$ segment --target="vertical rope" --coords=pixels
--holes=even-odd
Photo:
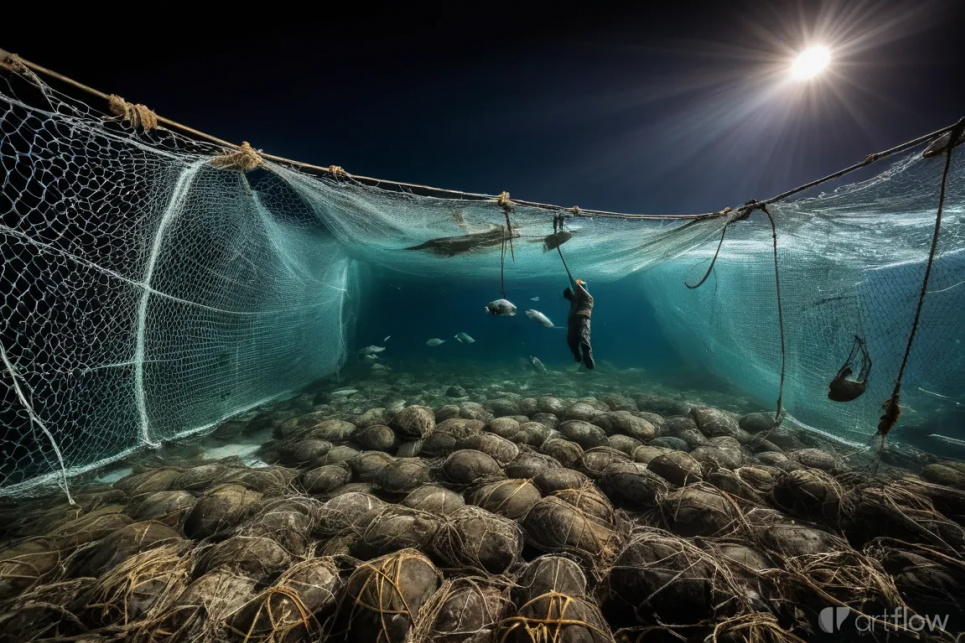
[[[696,289],[703,285],[709,277],[716,263],[724,240],[726,235],[726,231],[729,224],[726,224],[723,228],[719,243],[710,265],[705,274],[697,284],[693,285],[684,282],[684,285],[689,289]]]
[[[781,290],[778,263],[778,252],[776,226],[773,218],[765,205],[761,205],[760,210],[768,217],[772,229],[773,251],[774,269],[776,289],[776,295],[779,323],[781,346],[781,356],[782,360],[779,390],[779,396],[777,402],[777,408],[774,420],[774,429],[780,425],[783,412],[782,404],[786,370],[786,359],[785,336],[781,295]]]
[[[894,427],[901,416],[900,395],[903,377],[918,328],[939,239],[946,193],[947,179],[950,169],[954,143],[965,129],[965,117],[955,125],[950,134],[949,143],[945,149],[945,161],[941,180],[939,200],[932,241],[913,322],[904,354],[895,383],[892,396],[882,404],[883,412],[878,425],[877,434],[881,438],[874,466],[875,474],[884,448],[886,437]]]

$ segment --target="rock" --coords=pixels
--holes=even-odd
[[[647,420],[634,416],[625,410],[599,414],[592,419],[592,423],[604,429],[608,436],[619,435],[629,436],[645,443],[655,438],[657,434],[656,428]]]
[[[363,560],[368,560],[375,557],[392,553],[407,548],[422,550],[428,547],[440,525],[440,518],[432,514],[397,505],[386,505],[372,516],[360,539],[355,546],[355,556]]]
[[[390,426],[401,435],[410,438],[423,439],[431,433],[435,427],[434,413],[430,408],[423,406],[410,406],[405,408],[393,417]]]
[[[351,438],[353,442],[366,449],[380,451],[389,451],[395,447],[398,441],[396,434],[389,426],[375,424],[356,431]]]
[[[735,438],[728,436],[722,436],[709,439],[708,445],[720,448],[740,451],[741,447],[741,443]]]
[[[773,414],[760,412],[742,416],[739,420],[739,427],[751,434],[756,434],[771,429],[774,425],[774,421]]]
[[[365,429],[369,427],[380,425],[385,425],[390,418],[386,418],[385,408],[373,408],[353,418],[351,423],[355,425],[359,429]]]
[[[191,511],[196,502],[196,498],[189,492],[177,490],[155,492],[131,503],[125,508],[125,512],[136,521],[155,520],[173,527],[180,523],[181,518]]]
[[[239,524],[255,507],[262,499],[262,494],[239,485],[225,484],[210,490],[206,495],[199,499],[185,520],[183,530],[188,537],[198,540],[226,532]]]
[[[404,458],[411,458],[419,456],[421,453],[424,442],[423,440],[406,441],[399,445],[396,453],[397,457]]]
[[[668,453],[672,450],[663,447],[650,445],[645,445],[635,449],[632,455],[635,462],[643,464],[647,464],[655,458],[666,453]]]
[[[668,529],[679,536],[686,537],[722,535],[735,529],[737,525],[737,513],[733,504],[725,498],[716,490],[709,487],[690,486],[672,491],[665,496],[660,505],[661,514]]]
[[[464,485],[469,485],[503,477],[503,473],[499,464],[490,456],[479,451],[468,449],[464,449],[453,452],[446,460],[442,467],[442,472],[446,479],[455,484]]]
[[[73,577],[97,577],[116,566],[134,554],[166,544],[183,542],[180,534],[168,526],[156,521],[145,521],[130,524],[113,532],[87,549],[82,550],[68,563]]]
[[[622,506],[651,509],[656,507],[662,496],[670,490],[669,484],[665,480],[648,469],[646,465],[629,462],[612,463],[604,472],[598,481],[599,486],[611,501]]]
[[[697,425],[697,427],[705,436],[709,438],[721,436],[735,436],[740,428],[736,416],[712,407],[693,407],[690,411],[690,416]]]
[[[553,458],[558,461],[565,467],[574,467],[584,453],[582,447],[575,442],[558,438],[550,438],[542,445],[540,449],[542,453]]]
[[[201,555],[197,565],[198,571],[202,574],[221,569],[239,573],[261,584],[291,566],[291,556],[278,544],[269,538],[253,536],[235,536],[216,544]]]
[[[540,413],[551,414],[558,417],[563,411],[563,406],[559,399],[549,396],[542,396],[537,399],[537,403]]]
[[[556,415],[545,413],[538,413],[532,416],[532,421],[542,424],[550,430],[556,430],[560,422]]]
[[[790,458],[806,467],[817,469],[827,472],[833,472],[838,466],[836,460],[832,455],[824,451],[817,449],[810,448],[808,449],[800,449],[789,454]]]
[[[578,420],[570,420],[562,423],[559,427],[560,433],[568,440],[575,442],[585,449],[607,445],[607,435],[601,428],[587,422]]]
[[[647,465],[650,470],[676,486],[683,486],[695,482],[699,482],[702,478],[702,471],[699,463],[687,454],[679,451],[675,451],[655,458]]]
[[[477,420],[484,423],[489,421],[491,419],[490,415],[482,405],[474,402],[469,402],[461,405],[460,416],[465,419]]]
[[[604,395],[601,401],[607,405],[610,411],[624,411],[629,412],[638,410],[636,403],[624,396],[614,394]]]
[[[355,449],[344,445],[340,445],[332,448],[324,458],[315,463],[328,465],[333,464],[337,464],[341,462],[347,462],[356,457],[360,453]]]
[[[141,495],[168,490],[181,473],[182,469],[173,467],[161,467],[137,474],[133,473],[114,483],[113,487],[122,491],[132,498]]]
[[[703,446],[695,449],[690,452],[690,456],[700,464],[705,475],[718,469],[727,469],[731,470],[739,468],[743,463],[740,450],[725,449],[714,446]]]
[[[768,436],[768,441],[780,447],[785,450],[797,450],[803,448],[803,444],[797,436],[789,430],[782,428],[776,428]]]
[[[461,418],[457,418],[443,421],[435,427],[433,433],[443,433],[451,435],[458,440],[464,438],[480,434],[487,424],[483,421]]]
[[[506,439],[494,434],[485,432],[478,435],[465,438],[457,442],[457,449],[470,449],[482,452],[490,456],[501,466],[505,466],[514,460],[519,455],[519,449],[517,445]]]
[[[360,531],[364,530],[375,511],[385,507],[385,502],[370,494],[354,492],[349,492],[332,497],[320,507],[314,528],[315,534],[323,538],[327,538],[348,530]]]
[[[595,479],[603,475],[603,471],[609,466],[614,463],[621,462],[631,462],[631,457],[625,453],[609,447],[598,447],[585,451],[577,463],[577,469],[589,477]]]
[[[620,544],[620,538],[608,525],[592,519],[577,508],[556,496],[543,498],[529,511],[522,523],[527,539],[527,544],[547,553],[567,552],[593,561],[605,568],[613,559]]]
[[[568,407],[563,413],[562,417],[564,421],[579,421],[588,422],[601,413],[601,412],[589,404],[585,403],[575,403]]]
[[[171,484],[171,488],[189,491],[199,491],[209,488],[216,479],[225,473],[228,467],[220,463],[213,463],[201,465],[184,470]]]
[[[352,470],[346,462],[341,462],[337,464],[326,465],[307,471],[298,478],[299,486],[307,493],[313,495],[325,495],[348,483],[352,477]]]
[[[640,411],[651,412],[666,417],[680,415],[686,415],[690,409],[690,405],[686,402],[652,394],[640,394],[635,397],[635,401]]]
[[[468,499],[471,503],[489,511],[513,520],[522,519],[542,496],[538,488],[528,480],[522,479],[507,479],[483,485],[475,490]]]
[[[518,402],[519,412],[522,414],[531,417],[540,412],[538,401],[534,398],[523,398]]]
[[[353,433],[356,429],[355,425],[345,421],[337,419],[327,419],[315,425],[305,436],[306,438],[322,440],[335,444],[346,442],[350,439]]]
[[[965,490],[965,472],[964,472],[943,462],[941,463],[930,464],[922,468],[921,477],[926,481],[936,484],[961,490]]]
[[[590,481],[586,475],[571,469],[560,467],[545,471],[534,478],[533,482],[544,496],[548,496],[560,491],[568,489],[577,489],[582,488]]]
[[[664,417],[658,414],[642,411],[634,413],[635,416],[644,419],[654,426],[658,433],[658,438],[662,433],[663,427],[666,421]]]
[[[756,458],[762,463],[771,466],[775,466],[780,463],[788,460],[787,456],[783,453],[771,452],[762,452],[756,454]]]
[[[318,439],[308,439],[298,441],[283,448],[281,452],[281,461],[286,464],[291,466],[308,465],[322,460],[331,450],[334,446],[329,442]]]
[[[452,419],[460,417],[461,408],[457,405],[451,404],[443,406],[436,410],[435,415],[435,420],[437,424]]]
[[[511,478],[530,479],[534,478],[545,471],[563,466],[558,461],[549,456],[537,453],[520,453],[517,458],[505,467],[505,472],[507,476]]]
[[[441,432],[437,429],[422,441],[421,453],[431,457],[439,457],[447,455],[456,450],[457,438],[448,433]]]
[[[447,516],[465,505],[463,497],[445,488],[435,485],[424,485],[408,494],[400,503],[403,506],[440,516]]]
[[[505,399],[488,400],[483,406],[493,415],[498,418],[502,417],[518,415],[520,411],[518,405],[511,400]]]
[[[419,458],[397,458],[379,471],[375,481],[381,489],[389,493],[398,494],[407,494],[431,482],[432,477],[430,465],[425,461]]]
[[[512,441],[518,444],[523,444],[535,447],[539,447],[547,440],[550,431],[545,425],[535,422],[527,422],[520,425],[519,431],[513,436]]]
[[[762,495],[754,488],[745,482],[734,472],[723,468],[711,471],[706,475],[705,480],[719,490],[724,492],[733,497],[762,506],[766,506],[766,503]]]
[[[516,420],[506,417],[498,417],[487,424],[485,430],[506,439],[512,440],[520,430],[520,424]]]
[[[462,387],[457,385],[453,385],[448,388],[446,392],[446,396],[459,398],[466,397],[466,391]]]
[[[383,468],[395,460],[391,455],[381,451],[364,451],[352,459],[347,462],[351,469],[353,475],[353,479],[363,482],[374,482]]]
[[[685,452],[690,450],[688,443],[681,439],[669,436],[662,436],[664,437],[656,438],[649,443],[649,446],[672,450],[673,451]]]
[[[638,440],[625,435],[611,435],[607,441],[608,446],[626,454],[632,456],[635,450],[644,444]]]

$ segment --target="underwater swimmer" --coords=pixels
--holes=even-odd
[[[570,309],[567,321],[567,342],[576,362],[582,362],[588,370],[594,368],[591,343],[591,315],[594,304],[594,298],[589,294],[584,282],[580,280],[570,278],[572,288],[567,288],[562,295],[570,302]],[[582,348],[582,357],[580,352]]]

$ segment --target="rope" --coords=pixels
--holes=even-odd
[[[874,162],[904,151],[924,142],[933,140],[953,130],[957,125],[950,125],[883,151],[870,154],[861,162],[827,176],[798,187],[761,202],[765,206],[865,167]],[[79,90],[109,101],[111,96],[37,64],[0,49],[0,65],[16,73],[21,73],[39,83],[39,79],[25,71],[36,72],[57,80]],[[585,210],[575,207],[569,210],[576,217],[596,217],[632,220],[702,220],[721,216],[721,212],[685,215],[673,214],[629,214],[598,210]],[[493,195],[452,190],[398,181],[392,181],[357,175],[351,175],[353,180],[379,187],[385,184],[398,189],[415,189],[461,199],[490,200],[500,198]],[[158,125],[163,125],[230,149],[239,150],[243,147],[155,114]],[[323,167],[261,152],[261,158],[338,177],[344,170],[336,166]],[[561,206],[530,201],[516,200],[516,204],[536,209],[558,212],[566,209]]]
[[[135,128],[139,128],[146,132],[148,132],[158,127],[158,118],[156,114],[143,104],[132,104],[127,102],[121,97],[117,95],[110,95],[108,102],[110,112],[115,115],[121,117],[122,121],[130,123]]]
[[[259,153],[254,150],[246,140],[239,149],[232,152],[226,152],[211,159],[211,165],[217,168],[234,170],[242,172],[247,172],[255,169],[263,165],[263,160]]]
[[[954,143],[965,131],[965,118],[963,118],[949,131],[949,143],[945,148],[945,161],[942,175],[938,207],[932,241],[923,279],[920,294],[906,348],[891,397],[882,404],[883,412],[878,425],[877,434],[882,440],[878,451],[879,459],[884,448],[885,438],[894,427],[901,415],[900,394],[903,377],[918,328],[925,298],[940,235],[941,225],[946,194],[947,179],[950,169]],[[878,463],[876,459],[875,468],[876,474]]]
[[[684,285],[689,289],[696,289],[703,285],[709,277],[715,265],[719,255],[723,242],[725,238],[727,229],[729,224],[723,227],[722,232],[718,246],[713,257],[710,265],[704,275],[697,284],[693,285],[684,282]]]
[[[768,431],[768,434],[780,425],[783,411],[782,405],[784,384],[785,384],[786,362],[785,333],[784,329],[780,282],[778,264],[778,255],[776,226],[773,218],[767,209],[765,204],[760,204],[759,209],[767,215],[772,229],[773,249],[774,269],[776,289],[776,297],[778,313],[781,344],[781,354],[782,360],[779,390],[779,396],[777,402],[777,408],[774,420],[774,427]]]

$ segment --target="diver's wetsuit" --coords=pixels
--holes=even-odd
[[[567,288],[562,295],[571,302],[570,310],[567,321],[567,340],[569,347],[573,354],[576,362],[582,362],[588,370],[594,368],[591,343],[591,315],[594,304],[593,298],[584,287],[570,280],[573,285],[572,289]],[[582,347],[582,358],[580,353]]]

